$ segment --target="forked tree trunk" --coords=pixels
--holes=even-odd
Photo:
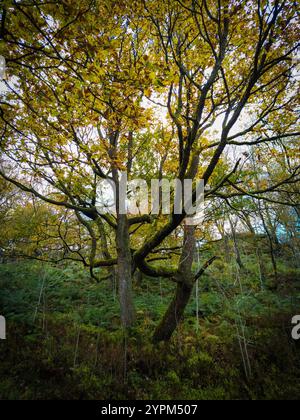
[[[117,268],[117,272],[119,291],[119,296],[121,315],[121,321],[124,328],[128,328],[132,326],[135,320],[135,312],[132,293],[132,259],[130,247],[130,242],[128,220],[126,215],[118,215],[117,233],[116,236],[118,261]]]
[[[183,317],[185,309],[190,299],[192,293],[195,280],[192,271],[192,266],[195,248],[195,227],[190,226],[186,226],[185,229],[183,248],[178,271],[175,277],[177,284],[175,295],[164,316],[157,328],[154,334],[153,339],[154,342],[166,341],[170,339]]]

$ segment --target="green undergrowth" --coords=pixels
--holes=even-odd
[[[249,255],[246,259],[247,272],[238,271],[234,263],[229,264],[219,261],[200,281],[198,287],[199,302],[196,302],[195,293],[186,311],[184,320],[169,343],[154,345],[151,341],[151,336],[172,297],[174,285],[162,280],[144,279],[142,283],[134,286],[137,321],[135,327],[125,334],[120,325],[118,301],[113,286],[107,283],[99,284],[91,282],[87,272],[75,265],[55,267],[31,262],[22,262],[0,265],[0,313],[7,318],[7,341],[0,341],[0,399],[195,399],[199,400],[218,399],[298,399],[300,394],[299,376],[300,372],[299,345],[291,339],[291,317],[299,312],[298,271],[282,262],[280,268],[282,286],[275,292],[258,278],[254,259]]]

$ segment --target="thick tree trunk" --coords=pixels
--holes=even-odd
[[[176,290],[175,295],[164,316],[157,328],[154,334],[153,339],[154,342],[166,341],[170,339],[183,317],[185,309],[190,299],[194,285],[195,279],[192,273],[192,266],[195,248],[195,227],[191,226],[185,226],[185,231],[183,248],[178,271],[175,278],[178,284]]]
[[[112,259],[112,257],[109,251],[109,249],[106,232],[105,231],[104,224],[100,217],[98,217],[97,222],[100,237],[101,249],[103,258],[108,260]],[[116,272],[115,267],[110,267],[108,268],[109,274],[109,276],[113,293],[116,293],[117,288],[116,281]]]
[[[117,272],[119,291],[119,296],[122,324],[124,328],[128,328],[132,326],[135,320],[135,312],[132,294],[132,257],[130,247],[130,242],[128,220],[126,215],[118,215],[118,222],[116,238],[118,259]]]
[[[178,325],[182,319],[184,314],[185,309],[190,299],[192,293],[193,287],[187,285],[183,283],[178,283],[174,298],[170,304],[163,318],[157,328],[154,334],[153,339],[154,342],[167,341],[171,338]]]
[[[132,291],[132,274],[133,276],[132,264],[133,264],[130,245],[129,225],[127,215],[125,209],[125,205],[127,194],[126,185],[124,185],[122,177],[120,179],[117,168],[115,166],[112,171],[114,181],[116,186],[115,195],[117,218],[116,240],[117,254],[117,281],[118,285],[121,322],[124,329],[131,328],[135,320],[135,312]],[[111,144],[113,146],[110,152],[110,157],[115,160],[117,156],[116,152],[117,136],[112,136]]]

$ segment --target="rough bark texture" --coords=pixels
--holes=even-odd
[[[98,217],[97,221],[98,231],[99,229],[100,241],[101,245],[102,257],[107,260],[113,259],[109,251],[108,243],[107,241],[107,237],[102,219]],[[116,271],[114,266],[110,267],[108,267],[109,275],[113,292],[115,292],[116,288]]]
[[[186,307],[188,303],[192,293],[193,287],[187,285],[183,283],[177,285],[176,293],[165,314],[162,320],[156,329],[153,338],[153,342],[167,341],[171,338],[178,325],[182,319]]]
[[[195,248],[195,227],[190,226],[186,226],[185,231],[183,248],[179,268],[176,276],[176,280],[178,283],[174,297],[167,310],[162,320],[158,326],[154,334],[153,339],[154,342],[166,341],[170,339],[183,317],[184,312],[191,296],[194,284],[194,277],[192,273],[192,266]]]
[[[132,259],[130,247],[128,220],[126,215],[118,215],[118,224],[116,237],[118,258],[117,271],[119,290],[119,297],[121,313],[121,320],[124,328],[128,328],[132,326],[135,320],[135,313],[132,294]]]

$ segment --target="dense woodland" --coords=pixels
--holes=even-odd
[[[6,70],[0,87],[0,314],[7,319],[7,340],[0,340],[0,399],[253,399],[300,399],[300,369],[299,342],[292,339],[292,318],[300,313],[300,203],[299,92],[299,12],[297,2],[289,0],[77,0],[1,0],[0,55],[5,58]],[[158,213],[123,214],[120,194],[122,172],[131,180],[144,179],[150,188],[152,180],[193,180],[193,204],[196,199],[196,180],[204,180],[205,192],[204,216],[200,223],[191,226],[184,210],[178,215],[174,188],[170,189],[171,203],[169,215],[161,202]],[[116,184],[115,213],[99,211],[99,192],[102,180]]]

